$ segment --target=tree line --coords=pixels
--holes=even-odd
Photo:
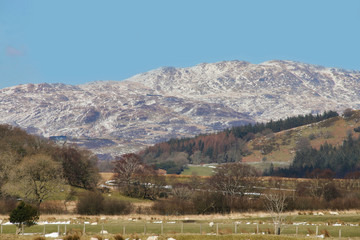
[[[314,114],[301,115],[290,117],[285,118],[287,119],[282,119],[275,121],[271,120],[270,122],[264,123],[249,124],[247,125],[237,127],[233,127],[231,130],[237,138],[244,138],[249,134],[253,134],[260,133],[266,129],[270,129],[273,133],[278,132],[286,130],[293,128],[302,126],[322,121],[331,118],[339,116],[338,112],[332,111],[324,111],[324,114],[320,114],[312,115]]]

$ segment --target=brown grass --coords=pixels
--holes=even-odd
[[[103,183],[107,181],[112,179],[113,177],[113,173],[105,172],[101,172],[100,175],[102,179],[101,182]]]

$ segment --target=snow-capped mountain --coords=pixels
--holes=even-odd
[[[110,153],[114,155],[138,150],[143,146],[166,140],[173,137],[184,137],[215,131],[233,126],[256,121],[266,121],[299,114],[315,113],[330,110],[342,111],[346,108],[360,109],[360,72],[329,68],[288,61],[270,61],[259,64],[237,61],[226,61],[199,65],[187,68],[166,67],[147,72],[119,82],[114,81],[98,82],[75,86],[60,84],[33,84],[21,85],[0,90],[0,122],[20,126],[30,132],[42,135],[46,137],[64,135],[80,141],[101,154]]]

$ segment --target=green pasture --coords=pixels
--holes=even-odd
[[[210,166],[214,166],[216,167],[218,165],[188,165],[187,168],[179,175],[185,175],[192,176],[190,175],[203,176],[210,176],[214,174],[214,168],[210,167]],[[271,161],[267,161],[265,162],[249,162],[245,163],[248,164],[262,171],[266,170],[270,168],[271,163],[273,164],[274,168],[283,167],[288,167],[290,163],[288,162],[275,161],[269,162]]]
[[[188,165],[186,169],[180,174],[183,175],[189,175],[206,176],[210,176],[213,174],[214,168],[209,167],[209,165]],[[210,165],[213,166],[217,166],[215,165]]]
[[[212,219],[194,221],[190,220],[168,220],[159,222],[142,220],[114,220],[104,219],[102,220],[98,218],[97,220],[90,220],[85,224],[84,219],[72,220],[72,224],[57,224],[37,225],[25,229],[25,233],[30,233],[40,235],[47,233],[57,232],[64,233],[70,230],[81,233],[85,231],[86,236],[93,236],[100,235],[101,230],[106,230],[109,235],[120,234],[125,236],[136,235],[151,235],[172,236],[177,239],[244,239],[243,236],[251,234],[251,239],[280,239],[274,236],[274,226],[269,218],[249,218],[233,220],[227,219],[216,220],[211,225]],[[282,228],[283,239],[293,239],[292,236],[305,237],[308,233],[311,237],[315,237],[317,231],[319,235],[326,232],[333,238],[339,238],[339,230],[341,230],[341,237],[346,238],[360,238],[360,228],[358,225],[360,221],[360,217],[357,213],[347,215],[335,216],[327,215],[323,216],[303,215],[288,217],[287,222]],[[0,239],[5,236],[15,234],[16,230],[15,225],[3,225]],[[333,226],[334,223],[342,223],[342,226]],[[97,225],[91,225],[94,221]],[[193,235],[197,237],[189,237]]]
[[[360,224],[360,214],[355,213],[349,214],[332,215],[328,214],[322,215],[314,215],[315,212],[310,212],[306,215],[297,215],[299,214],[288,215],[286,218],[286,222],[289,223],[293,223],[306,222],[312,224],[324,224],[345,223]],[[272,220],[271,217],[253,217],[252,216],[251,221],[258,222],[269,222]],[[246,221],[250,219],[248,218],[241,218],[243,219],[239,219],[239,221]],[[359,230],[360,232],[360,227]]]
[[[286,240],[305,239],[309,239],[309,237],[305,238],[303,237],[287,236],[279,235],[281,236],[269,235],[251,235],[247,234],[227,235],[198,235],[186,234],[180,235],[168,234],[159,236],[158,240],[166,240],[171,237],[180,240],[251,240]],[[32,240],[37,238],[35,237],[40,237],[40,235],[27,236],[17,235],[17,236],[9,234],[0,235],[0,240]],[[80,240],[89,240],[93,237],[97,237],[99,239],[108,239],[113,240],[115,235],[100,235],[83,235]],[[130,235],[123,235],[124,240],[127,238],[132,239],[141,239],[145,240],[151,235],[144,235],[132,234]],[[46,238],[49,239],[54,239],[52,238]],[[314,239],[316,238],[311,238]]]

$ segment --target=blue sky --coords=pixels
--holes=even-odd
[[[331,67],[360,70],[360,0],[328,0],[220,0],[216,1],[208,0],[142,0],[108,0],[104,1],[72,0],[51,1],[47,0],[0,0],[0,88],[21,84],[46,82],[53,83],[79,84],[101,80],[122,80],[139,73],[164,66],[186,67],[205,62],[214,62],[226,60],[243,60],[255,63],[276,59],[297,61]]]

